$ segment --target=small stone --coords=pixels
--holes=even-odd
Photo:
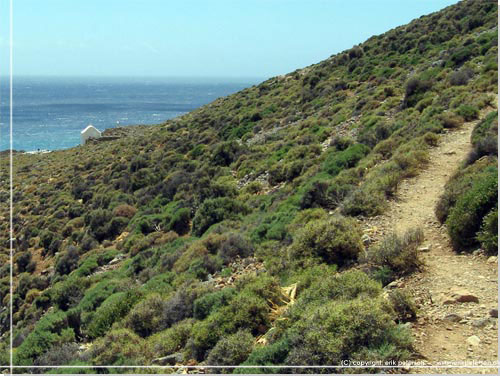
[[[154,359],[152,364],[167,365],[174,365],[178,363],[182,363],[184,359],[183,354],[181,353],[176,353],[163,357]]]
[[[474,335],[471,336],[467,338],[467,343],[473,346],[479,346],[480,342],[481,342],[480,338]]]
[[[423,252],[429,252],[431,250],[431,246],[429,245],[427,246],[425,246],[418,248],[418,251]]]
[[[464,303],[469,302],[479,303],[479,299],[476,296],[469,292],[464,290],[454,291],[453,296],[455,301],[460,303]]]
[[[491,317],[498,318],[498,309],[496,308],[492,309],[489,312],[489,314]]]
[[[458,322],[462,320],[462,317],[459,315],[455,313],[449,313],[451,314],[447,314],[443,319],[447,321],[456,322]]]
[[[487,263],[489,264],[493,264],[496,263],[498,258],[496,257],[498,256],[491,256],[487,259]]]

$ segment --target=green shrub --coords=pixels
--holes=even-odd
[[[390,235],[386,237],[376,246],[368,250],[365,261],[376,265],[380,267],[388,267],[392,272],[394,276],[401,276],[409,274],[420,268],[421,264],[418,253],[417,248],[424,238],[423,232],[420,228],[408,230],[402,237],[395,234]]]
[[[184,235],[190,231],[190,224],[191,216],[189,208],[182,208],[177,210],[171,220],[169,224],[169,229],[174,231],[180,235]]]
[[[475,162],[463,169],[459,169],[449,180],[446,184],[444,192],[439,199],[435,209],[435,213],[438,220],[442,223],[446,221],[451,209],[455,206],[458,199],[465,192],[469,191],[476,182],[484,179],[493,172],[497,163],[496,158],[484,158]]]
[[[408,292],[399,289],[395,289],[389,293],[389,299],[395,312],[397,316],[397,322],[403,323],[410,321],[415,321],[417,317],[417,309],[415,304],[412,298]]]
[[[219,340],[213,349],[209,353],[206,362],[209,366],[221,365],[225,366],[238,365],[244,362],[252,351],[254,339],[252,335],[247,331],[238,331],[237,333],[230,335]],[[234,369],[228,368],[224,368],[220,369],[216,368],[211,368],[212,371],[216,373],[227,373],[232,371]]]
[[[290,350],[284,363],[288,365],[338,365],[342,359],[355,359],[383,361],[391,360],[395,361],[408,359],[412,352],[411,339],[409,333],[401,327],[394,324],[393,315],[390,308],[384,299],[380,297],[378,298],[364,299],[360,298],[347,301],[337,301],[327,302],[312,313],[295,322],[293,326],[287,331],[286,336],[290,343]]]
[[[302,231],[300,231],[291,248],[290,255],[291,259],[301,259],[318,258],[325,262],[339,265],[343,265],[351,261],[356,259],[363,248],[361,241],[361,232],[355,220],[341,216],[337,216],[330,219],[313,221],[307,224]]]
[[[485,215],[497,204],[498,196],[498,182],[497,177],[498,173],[496,168],[491,168],[486,176],[472,185],[471,189],[459,197],[456,204],[451,210],[446,222],[448,230],[453,246],[456,250],[462,250],[472,246],[477,242],[476,234],[479,230]]]
[[[160,329],[161,325],[164,303],[164,301],[159,294],[151,294],[135,305],[124,319],[123,322],[125,326],[129,328],[142,337],[146,337],[156,332]]]
[[[152,355],[146,341],[128,329],[113,330],[106,334],[101,338],[95,342],[90,350],[91,356],[95,365],[142,365],[146,364],[147,360],[151,359]]]
[[[456,111],[457,115],[461,116],[462,117],[467,121],[471,121],[478,118],[479,112],[479,110],[474,105],[461,104]]]
[[[247,214],[249,211],[248,207],[244,204],[238,201],[225,197],[219,198],[205,200],[197,211],[193,220],[193,231],[195,235],[200,236],[211,226],[226,219],[233,219],[237,218],[239,214]]]
[[[485,155],[498,155],[498,147],[497,143],[498,133],[498,112],[496,111],[490,113],[480,122],[474,127],[471,137],[471,142],[474,148],[474,161]]]
[[[194,319],[187,319],[173,325],[172,327],[157,333],[151,336],[147,339],[148,345],[157,356],[166,356],[182,350],[191,336],[191,331],[194,323]]]
[[[194,301],[193,308],[193,314],[195,319],[202,320],[209,316],[213,312],[217,310],[223,306],[228,305],[231,300],[235,294],[235,290],[230,287],[218,291],[204,295]]]
[[[330,153],[323,164],[323,170],[329,174],[335,176],[344,169],[350,168],[355,166],[359,160],[361,160],[364,156],[368,154],[370,150],[368,146],[361,144],[354,144],[356,145],[349,146],[346,150],[338,152],[339,151]]]
[[[42,317],[33,330],[16,350],[14,354],[14,364],[19,365],[33,365],[34,360],[46,352],[54,345],[75,341],[75,337],[72,329],[68,327],[67,315],[61,311],[56,312],[48,313]]]
[[[140,294],[133,290],[125,292],[118,292],[108,297],[99,307],[95,312],[95,313],[85,332],[90,338],[97,338],[103,336],[111,327],[114,322],[125,317],[134,305],[140,299]]]
[[[490,211],[483,219],[480,231],[477,236],[477,240],[480,242],[481,246],[484,250],[490,254],[498,254],[498,208],[496,207]]]

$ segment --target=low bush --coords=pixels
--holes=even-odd
[[[247,240],[239,234],[229,234],[227,240],[223,241],[218,252],[218,256],[222,259],[225,264],[227,264],[239,257],[243,258],[247,257],[252,256],[254,252],[254,248],[252,244]]]
[[[252,335],[247,331],[238,331],[237,333],[230,335],[219,340],[213,349],[209,352],[206,363],[211,366],[218,366],[220,365],[225,366],[238,365],[244,362],[252,351],[254,339]],[[220,369],[216,368],[211,368],[211,371],[218,373],[227,373],[232,371],[234,369],[228,368],[224,368]]]
[[[487,175],[491,174],[497,163],[496,158],[488,157],[477,161],[463,169],[459,169],[448,181],[445,186],[444,192],[439,199],[435,209],[435,213],[437,218],[441,223],[445,222],[451,209],[455,206],[457,201],[462,194],[470,190],[475,183],[477,181],[485,179]]]
[[[495,168],[491,168],[486,176],[472,185],[471,189],[463,193],[458,199],[455,206],[451,209],[446,221],[449,233],[453,246],[457,250],[463,250],[475,245],[477,241],[476,234],[480,229],[483,219],[498,202],[498,170]]]
[[[95,342],[90,350],[91,356],[95,365],[107,366],[108,365],[142,365],[146,364],[147,360],[151,359],[152,355],[146,341],[128,329],[113,330],[106,334],[101,338]]]
[[[156,332],[161,328],[164,303],[164,301],[159,294],[153,294],[148,296],[143,300],[136,304],[124,319],[123,324],[142,337],[146,337]]]
[[[233,199],[222,197],[224,198],[209,199],[204,201],[203,203],[197,211],[193,220],[193,233],[198,236],[200,236],[211,226],[226,219],[234,219],[238,217],[238,215],[248,213],[249,211],[248,207],[244,204]]]
[[[498,254],[498,208],[497,206],[489,212],[483,219],[481,227],[479,232],[477,235],[477,239],[485,251],[490,254]]]
[[[417,317],[417,309],[415,304],[412,298],[409,293],[400,289],[395,289],[389,293],[389,299],[395,312],[397,316],[397,322],[402,323],[411,321],[415,321]]]
[[[473,105],[461,104],[456,111],[456,114],[462,117],[467,121],[471,121],[477,119],[479,114],[479,110],[474,106]]]
[[[73,330],[69,328],[66,314],[61,311],[56,311],[43,316],[33,330],[16,350],[14,354],[14,364],[19,365],[33,365],[35,360],[49,350],[52,346],[72,342],[76,339]]]
[[[342,151],[338,151],[330,153],[323,164],[323,170],[329,174],[335,176],[344,169],[350,168],[355,166],[370,150],[368,146],[361,144],[355,144]]]
[[[230,287],[221,290],[204,295],[194,301],[193,308],[193,315],[195,319],[202,320],[209,316],[213,312],[226,305],[228,305],[231,300],[235,294],[235,290]]]
[[[191,336],[191,331],[194,323],[194,319],[187,319],[172,325],[174,326],[150,336],[147,340],[152,351],[159,356],[164,356],[172,354],[176,352],[182,351]]]
[[[307,224],[302,231],[299,232],[291,247],[290,256],[292,260],[297,259],[299,260],[315,258],[331,264],[344,265],[349,262],[356,259],[363,248],[361,241],[361,232],[355,220],[350,218],[337,216],[330,219],[313,221]]]
[[[131,309],[140,298],[140,294],[133,290],[128,290],[130,291],[116,293],[108,297],[99,307],[95,312],[91,321],[85,330],[85,334],[90,338],[95,338],[102,337],[111,327],[114,322],[121,319],[126,316]]]
[[[374,264],[382,268],[386,267],[390,269],[394,277],[399,276],[407,275],[420,268],[421,264],[417,249],[424,237],[423,232],[420,228],[408,230],[402,237],[395,234],[390,235],[386,237],[375,247],[368,250],[364,261]]]

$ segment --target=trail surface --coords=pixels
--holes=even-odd
[[[496,257],[489,257],[478,251],[467,254],[458,254],[452,250],[445,226],[441,226],[435,217],[434,209],[448,179],[460,165],[471,149],[470,136],[476,122],[464,123],[460,129],[449,132],[442,136],[440,144],[430,151],[430,160],[427,168],[414,178],[408,179],[401,184],[397,199],[391,202],[389,210],[383,215],[370,220],[369,225],[378,229],[379,238],[393,232],[401,233],[410,228],[421,227],[424,231],[425,239],[422,246],[429,249],[420,253],[424,264],[422,271],[397,282],[398,287],[406,289],[413,296],[418,307],[418,320],[412,324],[412,331],[416,340],[415,347],[426,363],[432,366],[444,361],[456,362],[461,361],[498,361],[498,343],[497,320],[490,311],[498,307],[498,269]],[[414,373],[496,373],[496,369],[472,368],[421,369],[414,368],[408,371]],[[462,300],[477,300],[477,302],[455,302],[458,296],[470,296]],[[481,111],[480,119],[494,109],[490,108]]]

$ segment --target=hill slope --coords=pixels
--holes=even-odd
[[[14,357],[16,365],[132,365],[169,363],[212,365],[338,365],[342,359],[401,360],[418,357],[405,322],[414,318],[408,296],[385,294],[382,286],[419,268],[416,250],[423,237],[419,228],[384,248],[370,247],[370,236],[362,231],[366,218],[385,213],[404,178],[415,176],[429,161],[429,150],[437,145],[443,132],[476,119],[482,110],[494,103],[497,84],[497,7],[490,1],[465,1],[380,35],[320,63],[282,76],[276,77],[156,127],[142,127],[117,140],[40,155],[15,154],[15,232]],[[8,222],[1,221],[2,262],[0,295],[6,308],[8,301]],[[8,364],[8,310],[0,312],[1,364]],[[458,249],[478,245],[476,234],[491,205],[479,203],[483,213],[473,220],[477,228]],[[485,154],[496,167],[496,148],[484,148],[467,162],[472,166]],[[2,181],[2,202],[8,201],[8,186]],[[447,219],[451,230],[462,224]],[[486,175],[475,174],[471,180],[484,180]],[[2,218],[8,218],[8,208],[2,206]]]

